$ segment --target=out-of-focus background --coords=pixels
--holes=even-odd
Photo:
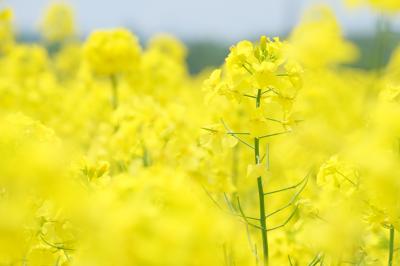
[[[343,0],[207,0],[148,0],[144,1],[134,0],[64,0],[74,8],[80,35],[83,39],[92,29],[105,28],[111,28],[121,26],[129,28],[138,35],[143,43],[154,34],[167,32],[176,36],[185,42],[189,49],[188,64],[192,73],[197,73],[206,67],[217,66],[221,64],[228,51],[229,46],[243,39],[256,39],[261,35],[286,37],[300,19],[302,14],[308,7],[317,3],[327,4],[333,8],[346,36],[360,47],[361,55],[355,66],[367,69],[373,67],[368,56],[372,50],[376,49],[377,40],[385,37],[385,58],[388,58],[394,47],[398,45],[400,38],[400,17],[392,17],[384,23],[388,27],[383,37],[376,28],[382,25],[381,15],[365,7],[349,10],[345,5]],[[34,41],[38,39],[38,21],[43,11],[52,0],[2,0],[0,5],[13,7],[18,38],[24,41]]]

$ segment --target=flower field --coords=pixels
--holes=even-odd
[[[122,28],[93,31],[85,40],[79,40],[72,10],[67,4],[53,4],[44,12],[40,25],[42,40],[36,43],[17,42],[15,38],[12,9],[2,9],[0,15],[0,265],[113,266],[204,266],[349,265],[400,265],[400,48],[394,51],[388,64],[381,69],[363,70],[348,66],[359,57],[358,47],[346,39],[333,12],[327,6],[316,6],[307,11],[299,23],[286,38],[261,36],[256,42],[244,40],[232,45],[223,65],[216,69],[208,69],[196,75],[190,75],[186,63],[187,49],[183,43],[168,34],[154,36],[144,45],[131,30]],[[400,10],[399,0],[364,0],[374,11],[390,15]]]

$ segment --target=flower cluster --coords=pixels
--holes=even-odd
[[[96,73],[104,75],[113,75],[129,71],[139,59],[140,52],[141,48],[136,37],[128,31],[124,29],[97,31],[91,34],[84,46],[84,55],[91,69]]]

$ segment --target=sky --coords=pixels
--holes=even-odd
[[[97,28],[111,28],[119,26],[125,26],[130,28],[135,32],[147,38],[155,33],[166,32],[171,33],[185,40],[198,40],[211,39],[231,41],[236,41],[251,36],[257,36],[262,34],[273,35],[284,34],[297,23],[304,11],[311,5],[315,3],[326,3],[332,7],[337,15],[339,20],[347,34],[354,32],[372,32],[375,27],[377,14],[366,7],[350,11],[344,7],[342,0],[209,0],[67,0],[63,2],[71,3],[75,10],[80,33],[84,35]],[[20,32],[24,31],[31,32],[36,31],[41,12],[52,0],[0,0],[1,5],[14,7],[17,28]]]

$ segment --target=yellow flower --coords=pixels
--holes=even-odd
[[[48,56],[47,52],[43,47],[36,45],[17,45],[10,51],[8,57],[9,69],[14,77],[22,79],[30,77],[34,77],[39,74],[43,73],[47,69],[48,63]]]
[[[364,4],[368,4],[369,5],[373,8],[379,11],[388,12],[396,12],[400,11],[400,1],[396,0],[346,0],[346,3],[350,6],[356,6]]]
[[[65,40],[74,36],[76,29],[74,19],[74,13],[71,7],[64,3],[53,3],[48,7],[46,11],[43,19],[41,23],[41,30],[44,37],[47,41],[52,42],[61,42]]]
[[[248,165],[247,172],[247,177],[252,179],[256,179],[256,178],[265,176],[266,170],[266,166],[262,164],[250,164],[252,165]]]
[[[258,108],[249,112],[248,121],[248,129],[251,134],[252,137],[260,137],[269,133],[270,128],[268,128],[268,124],[267,122],[268,120],[264,117],[263,108]]]
[[[63,46],[60,50],[54,57],[55,67],[59,74],[64,78],[71,78],[77,73],[79,69],[81,64],[82,48],[79,43],[69,43]]]
[[[292,32],[290,36],[290,41],[293,45],[289,47],[289,52],[292,57],[307,67],[317,68],[342,63],[346,63],[354,61],[358,55],[358,51],[354,45],[344,39],[339,25],[333,13],[329,7],[323,6],[316,6],[307,11],[301,22]]]
[[[382,101],[394,102],[398,102],[399,101],[400,91],[400,86],[389,85],[381,91],[379,96]]]
[[[237,139],[227,133],[227,130],[220,124],[214,124],[203,128],[206,132],[202,135],[200,140],[202,145],[205,147],[222,149],[225,148],[231,148],[237,145],[238,141]]]
[[[92,33],[86,42],[84,48],[84,55],[89,65],[95,73],[103,75],[112,75],[129,71],[137,65],[140,57],[140,53],[141,49],[137,37],[127,30],[120,28],[119,29],[111,30],[96,31]]]
[[[5,9],[0,11],[0,53],[8,52],[13,45],[14,43],[14,35],[12,26],[13,14],[12,10],[10,9]]]
[[[209,78],[204,81],[203,91],[205,91],[206,92],[205,101],[208,104],[212,99],[214,97],[219,94],[221,86],[221,75],[222,71],[219,69],[217,69],[212,72]]]
[[[183,63],[186,57],[187,53],[187,49],[183,43],[182,43],[174,37],[170,35],[166,34],[161,34],[154,37],[149,41],[149,45],[148,46],[149,50],[155,49],[160,51],[162,53],[174,59],[178,62],[182,62]]]
[[[211,92],[206,97],[207,100],[216,95],[223,95],[232,100],[240,102],[243,97],[255,97],[255,89],[262,89],[263,98],[271,95],[273,90],[275,95],[283,96],[280,90],[293,91],[297,91],[302,85],[301,77],[302,69],[299,64],[292,60],[288,60],[286,56],[287,44],[283,42],[278,38],[270,39],[263,35],[258,43],[253,43],[249,41],[241,41],[236,45],[231,47],[230,53],[226,59],[226,63],[224,67],[213,72],[210,77],[205,83],[205,89]],[[263,94],[270,92],[270,94]]]
[[[350,193],[359,187],[359,177],[356,169],[349,164],[341,161],[337,155],[333,156],[321,166],[320,170],[317,176],[317,185],[324,186],[333,189],[343,190]]]
[[[249,41],[241,41],[235,46],[231,47],[229,56],[226,59],[226,63],[229,69],[230,68],[237,68],[241,69],[249,67],[249,64],[251,64],[251,61],[255,60],[254,55],[254,48],[253,44]],[[249,68],[248,71],[252,71]]]

